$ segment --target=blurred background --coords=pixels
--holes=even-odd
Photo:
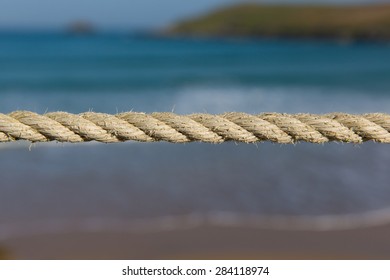
[[[227,143],[219,145],[204,144],[136,143],[107,144],[95,143],[73,144],[49,143],[34,144],[18,142],[0,144],[0,258],[33,259],[163,259],[167,258],[272,259],[374,259],[390,257],[390,146],[368,142],[361,145],[334,143],[319,145],[308,144],[284,145],[270,143],[246,144]],[[390,5],[385,2],[363,1],[280,1],[255,1],[213,0],[183,1],[67,0],[0,0],[0,112],[7,113],[17,110],[29,110],[40,113],[57,110],[78,113],[88,111],[114,113],[132,110],[140,112],[171,111],[182,114],[198,112],[219,113],[234,111],[248,112],[325,113],[339,111],[350,113],[390,112]]]

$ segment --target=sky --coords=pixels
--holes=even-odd
[[[166,26],[178,20],[204,13],[219,6],[235,3],[244,2],[240,0],[133,0],[0,0],[0,29],[54,29],[63,28],[72,22],[81,20],[89,22],[101,29],[120,29],[124,30],[145,29],[153,29]],[[374,0],[273,0],[268,2],[282,2],[295,3],[304,1],[312,3],[364,3],[376,2]]]

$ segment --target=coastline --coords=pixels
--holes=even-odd
[[[204,38],[273,38],[296,39],[331,40],[346,42],[355,41],[380,41],[388,42],[390,38],[390,5],[386,4],[356,5],[345,6],[335,5],[276,5],[250,4],[246,3],[224,7],[196,17],[180,21],[159,32],[160,36],[178,36]]]

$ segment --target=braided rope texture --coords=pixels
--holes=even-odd
[[[0,114],[0,142],[9,142],[19,140],[24,140],[35,142],[57,141],[62,142],[78,142],[97,141],[107,143],[129,141],[141,141],[145,142],[162,141],[181,143],[196,141],[211,143],[219,143],[227,141],[232,141],[250,143],[269,141],[287,144],[302,141],[313,143],[322,143],[333,141],[352,143],[360,143],[371,140],[382,143],[390,143],[390,114],[376,113],[357,115],[342,113],[332,113],[323,115],[309,114],[294,114],[266,113],[255,115],[237,112],[218,115],[204,114],[179,115],[168,112],[147,114],[134,112],[126,112],[114,115],[91,112],[76,114],[64,112],[50,112],[42,115],[27,111],[16,111],[8,114]]]

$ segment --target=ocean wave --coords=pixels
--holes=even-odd
[[[390,96],[383,94],[376,94],[374,95],[369,92],[362,91],[334,90],[321,88],[293,87],[239,87],[215,88],[212,87],[208,88],[186,88],[176,95],[175,104],[175,111],[181,113],[201,112],[216,113],[221,113],[229,111],[241,111],[249,113],[270,112],[303,113],[318,113],[341,112],[354,113],[377,112],[390,113]]]
[[[240,111],[249,113],[270,112],[277,112],[296,113],[300,112],[325,113],[339,111],[351,113],[380,112],[390,113],[390,96],[384,92],[380,94],[362,90],[329,89],[320,87],[276,87],[242,86],[187,86],[170,90],[144,91],[131,91],[109,92],[104,91],[92,93],[80,92],[57,92],[33,94],[28,92],[21,91],[1,93],[2,99],[0,106],[0,111],[4,113],[16,110],[29,110],[41,113],[48,111],[65,111],[76,113],[87,111],[94,111],[110,113],[122,112],[131,110],[140,112],[171,111],[184,114],[197,112],[220,113],[231,111]]]
[[[390,224],[390,208],[382,209],[355,214],[337,215],[321,215],[315,216],[305,215],[299,216],[277,215],[259,215],[220,211],[216,211],[208,213],[193,213],[186,215],[173,215],[147,219],[132,219],[134,220],[115,218],[92,217],[81,219],[64,219],[38,220],[0,224],[0,240],[5,241],[16,238],[30,237],[36,235],[59,234],[82,233],[112,233],[116,232],[125,233],[141,233],[168,231],[173,231],[210,226],[230,228],[242,228],[299,231],[334,231],[349,230],[379,226],[384,226]]]

